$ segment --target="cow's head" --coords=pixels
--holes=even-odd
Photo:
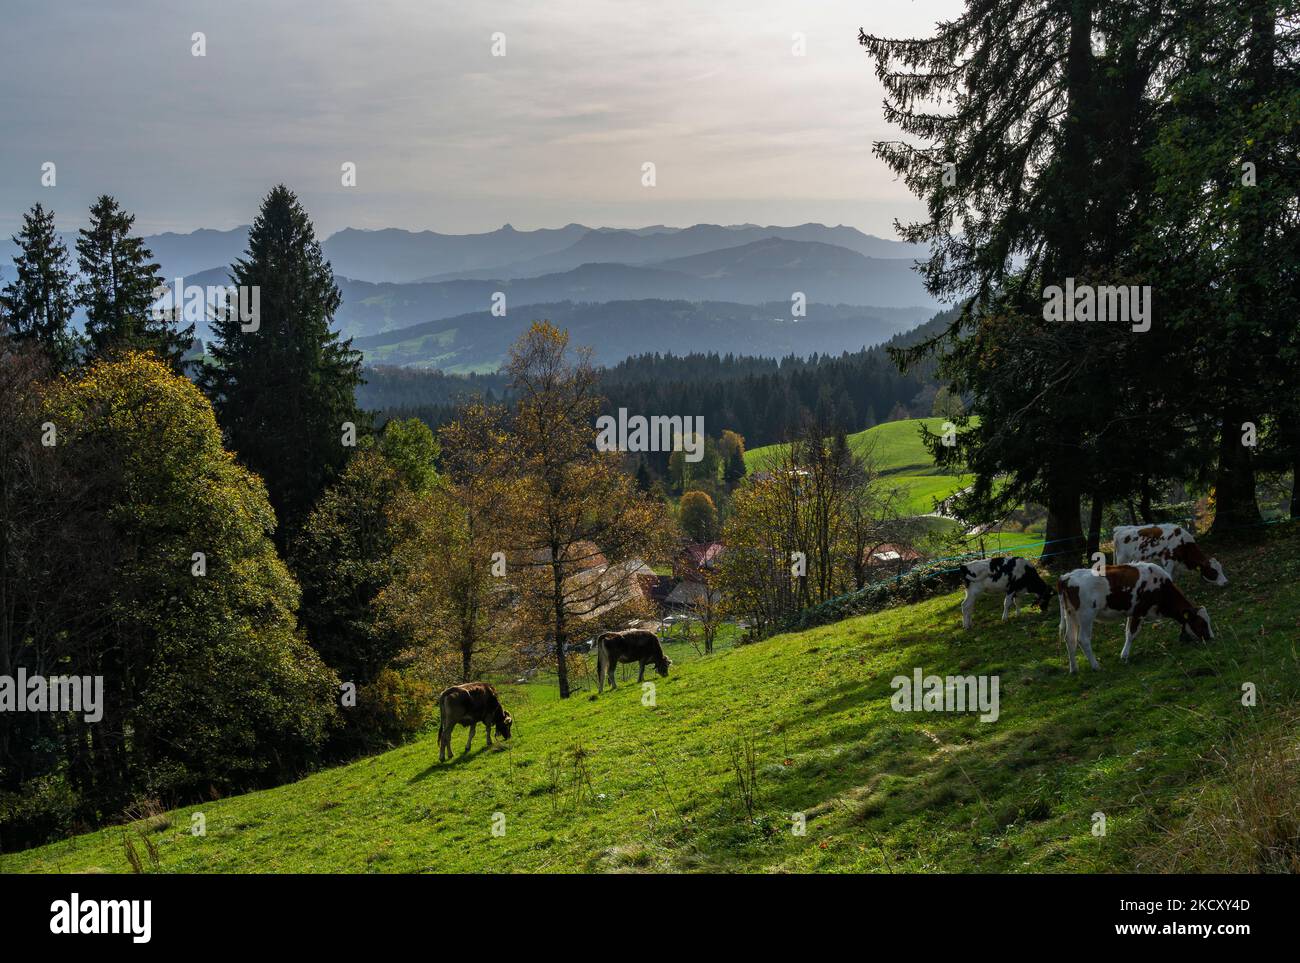
[[[510,740],[512,725],[512,717],[508,712],[502,709],[499,717],[496,723],[496,731],[499,738]]]
[[[1056,593],[1041,577],[1033,567],[1029,565],[1026,579],[1029,589],[1037,597],[1040,612],[1045,612],[1050,602]]]
[[[1040,579],[1039,585],[1035,590],[1035,594],[1038,600],[1040,612],[1046,612],[1049,604],[1056,594],[1047,584]]]
[[[1212,640],[1214,636],[1210,621],[1210,617],[1205,607],[1201,607],[1193,611],[1189,609],[1184,611],[1181,617],[1182,626],[1181,639],[1188,641],[1193,641],[1197,639],[1207,642]]]
[[[1200,573],[1203,579],[1219,587],[1226,587],[1228,583],[1227,577],[1221,565],[1217,559],[1213,558],[1208,558],[1200,567]]]
[[[661,653],[655,660],[654,664],[657,672],[662,677],[667,677],[669,674],[669,668],[673,662]]]

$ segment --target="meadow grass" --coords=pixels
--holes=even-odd
[[[1211,611],[1217,639],[1207,645],[1181,642],[1171,623],[1142,628],[1130,665],[1120,664],[1121,626],[1102,623],[1093,643],[1103,671],[1067,675],[1054,606],[1044,615],[1032,607],[1002,624],[999,599],[983,598],[971,633],[960,629],[960,593],[742,646],[728,633],[719,652],[700,658],[685,642],[671,645],[672,673],[655,681],[653,706],[632,678],[597,698],[590,672],[573,698],[561,701],[547,680],[500,687],[517,726],[510,743],[461,755],[467,730],[456,730],[454,763],[438,764],[435,732],[389,752],[323,771],[286,786],[191,806],[131,827],[155,842],[161,872],[636,871],[1124,871],[1169,867],[1185,821],[1202,827],[1205,800],[1238,784],[1215,759],[1297,705],[1300,625],[1300,526],[1264,528],[1257,543],[1213,546],[1232,580],[1225,590],[1187,579],[1184,590]],[[893,711],[891,679],[919,667],[927,674],[998,675],[1001,718],[986,724],[970,713]],[[0,858],[4,872],[129,871],[121,826]],[[1246,828],[1233,865],[1251,866],[1252,836]],[[1250,682],[1259,694],[1256,708],[1242,706],[1242,684]],[[191,815],[203,812],[207,836],[190,835]],[[1106,835],[1093,835],[1095,813],[1105,814]],[[504,836],[492,835],[496,813],[504,814]],[[804,814],[806,835],[794,834],[795,814]]]
[[[903,512],[922,514],[932,512],[936,500],[943,500],[972,483],[973,476],[948,474],[935,465],[931,456],[920,440],[920,427],[923,423],[931,432],[940,433],[944,418],[926,418],[883,423],[847,436],[849,447],[857,456],[866,457],[869,453],[871,462],[883,477],[884,484],[901,488],[904,492]],[[762,471],[774,463],[789,446],[777,444],[759,447],[746,452],[745,463],[749,472]]]

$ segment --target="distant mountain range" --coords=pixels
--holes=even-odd
[[[467,279],[490,280],[529,277],[562,272],[590,263],[648,264],[686,257],[773,238],[833,245],[872,258],[909,260],[924,256],[924,248],[862,233],[852,227],[809,224],[792,227],[745,225],[723,226],[703,224],[681,229],[659,225],[637,229],[590,228],[573,223],[562,228],[519,232],[509,225],[488,233],[456,235],[390,229],[378,230],[343,229],[324,240],[321,247],[338,275],[378,283]],[[168,278],[193,274],[228,265],[245,253],[248,229],[246,225],[225,231],[200,229],[188,234],[166,233],[145,236],[144,240]],[[0,243],[0,273],[8,279],[15,246],[7,236]],[[75,232],[63,233],[70,252],[75,251]]]
[[[737,350],[764,356],[859,349],[927,318],[937,308],[914,269],[914,260],[924,254],[915,246],[868,235],[850,227],[807,224],[792,227],[744,225],[610,229],[571,224],[557,229],[517,231],[509,225],[483,234],[454,235],[425,231],[345,229],[327,238],[321,245],[335,272],[344,299],[335,321],[342,334],[366,340],[367,352],[398,363],[478,369],[500,359],[514,334],[555,306],[558,321],[584,324],[602,359],[612,362],[637,351]],[[246,252],[248,226],[223,231],[203,229],[187,234],[166,233],[144,237],[165,277],[200,285],[228,284],[229,265]],[[792,319],[792,299],[801,294],[808,305],[852,307],[845,314]],[[446,342],[446,325],[424,331],[423,326],[451,319],[460,332],[450,350],[441,350],[435,334]],[[13,243],[0,242],[0,284],[12,277]],[[497,293],[505,295],[506,318],[494,317],[488,311]],[[885,323],[890,309],[913,308],[904,324]],[[666,345],[666,341],[694,336],[709,342]],[[207,340],[212,333],[201,323],[197,335]],[[476,336],[468,341],[462,331],[472,324]],[[63,238],[73,252],[75,231]],[[401,328],[421,330],[409,338]],[[375,341],[393,331],[401,336]]]
[[[685,229],[651,228],[637,230],[600,229],[587,231],[571,245],[524,260],[473,270],[462,269],[453,276],[464,278],[518,278],[565,271],[587,263],[653,264],[771,239],[835,245],[866,257],[911,260],[925,256],[925,249],[918,246],[882,239],[842,226],[831,228],[815,223],[795,227],[723,226],[700,224]],[[369,277],[373,274],[347,271],[336,262],[336,269],[350,276]],[[447,280],[452,274],[429,276],[421,280]],[[331,253],[335,241],[340,234],[329,240]]]
[[[375,283],[338,276],[343,303],[336,315],[337,327],[346,336],[365,336],[435,320],[487,310],[498,292],[504,294],[506,314],[536,317],[535,305],[561,302],[592,303],[653,299],[660,301],[722,301],[750,305],[784,302],[779,314],[790,317],[794,293],[802,293],[806,302],[898,308],[922,306],[931,314],[934,306],[909,261],[871,259],[832,245],[771,239],[646,266],[594,262],[563,272],[530,278],[399,283]],[[189,276],[186,283],[217,286],[227,282],[226,267]]]

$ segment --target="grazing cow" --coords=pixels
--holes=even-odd
[[[1217,560],[1206,555],[1197,545],[1192,534],[1185,526],[1172,524],[1156,524],[1140,526],[1118,526],[1113,532],[1115,563],[1121,565],[1142,561],[1157,564],[1175,579],[1183,570],[1199,572],[1203,579],[1219,587],[1226,587],[1228,581],[1221,565]]]
[[[443,690],[438,699],[440,718],[439,741],[439,762],[455,757],[451,747],[451,734],[456,725],[467,725],[470,730],[465,752],[469,751],[478,723],[484,723],[488,748],[492,745],[492,729],[494,725],[500,739],[510,739],[513,720],[509,713],[505,711],[493,686],[482,682],[473,682],[449,687]]]
[[[1062,576],[1057,585],[1060,604],[1059,636],[1066,641],[1070,672],[1076,672],[1075,650],[1081,644],[1093,670],[1100,669],[1090,645],[1094,620],[1125,620],[1125,642],[1121,655],[1122,661],[1128,661],[1132,644],[1144,620],[1163,616],[1181,623],[1181,638],[1208,641],[1214,638],[1207,609],[1193,607],[1163,568],[1151,563],[1139,562],[1131,565],[1106,566],[1104,575],[1098,575],[1091,569],[1077,569]]]
[[[646,665],[653,663],[660,676],[668,676],[671,662],[664,653],[660,641],[655,633],[641,628],[617,632],[602,633],[597,640],[597,659],[598,691],[602,693],[606,680],[611,688],[616,688],[615,672],[616,664],[638,662],[640,667],[637,683],[643,682]]]
[[[1051,590],[1031,563],[1020,557],[998,557],[969,562],[961,566],[961,573],[967,593],[961,607],[964,630],[972,628],[972,617],[976,598],[985,591],[1003,591],[1005,595],[1002,620],[1007,620],[1012,607],[1019,613],[1019,597],[1030,593],[1038,598],[1041,611],[1045,611],[1052,594]]]

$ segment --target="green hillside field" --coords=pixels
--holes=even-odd
[[[919,514],[932,512],[935,499],[941,500],[970,485],[972,476],[944,474],[934,463],[928,450],[920,442],[919,427],[923,424],[932,432],[939,433],[945,418],[925,418],[882,423],[866,430],[849,435],[847,439],[852,451],[859,456],[868,456],[889,482],[903,487],[908,495],[907,510]],[[744,461],[749,472],[761,471],[770,465],[786,446],[769,444],[746,452]]]
[[[562,702],[546,682],[501,687],[517,726],[510,743],[488,750],[479,739],[470,755],[439,765],[434,731],[392,751],[315,774],[278,788],[206,803],[0,858],[0,872],[111,872],[128,870],[123,833],[153,841],[159,872],[693,871],[1118,871],[1177,869],[1271,869],[1299,863],[1293,816],[1300,804],[1295,737],[1300,686],[1300,525],[1262,527],[1249,545],[1206,544],[1222,561],[1232,582],[1225,590],[1188,580],[1183,589],[1211,611],[1217,639],[1207,645],[1181,642],[1170,622],[1142,629],[1130,665],[1119,662],[1122,626],[1102,623],[1094,639],[1102,671],[1068,675],[1054,605],[1046,614],[1030,608],[1002,624],[998,598],[983,598],[971,633],[960,629],[960,593],[697,657],[685,643],[672,646],[673,668],[648,701],[633,679],[596,697],[589,675],[574,698]],[[997,676],[1001,714],[989,723],[971,713],[894,711],[892,678],[924,674]],[[205,814],[206,836],[190,834],[192,813]],[[1253,685],[1258,705],[1243,706],[1244,683]],[[1105,816],[1105,835],[1094,835],[1097,813]]]

